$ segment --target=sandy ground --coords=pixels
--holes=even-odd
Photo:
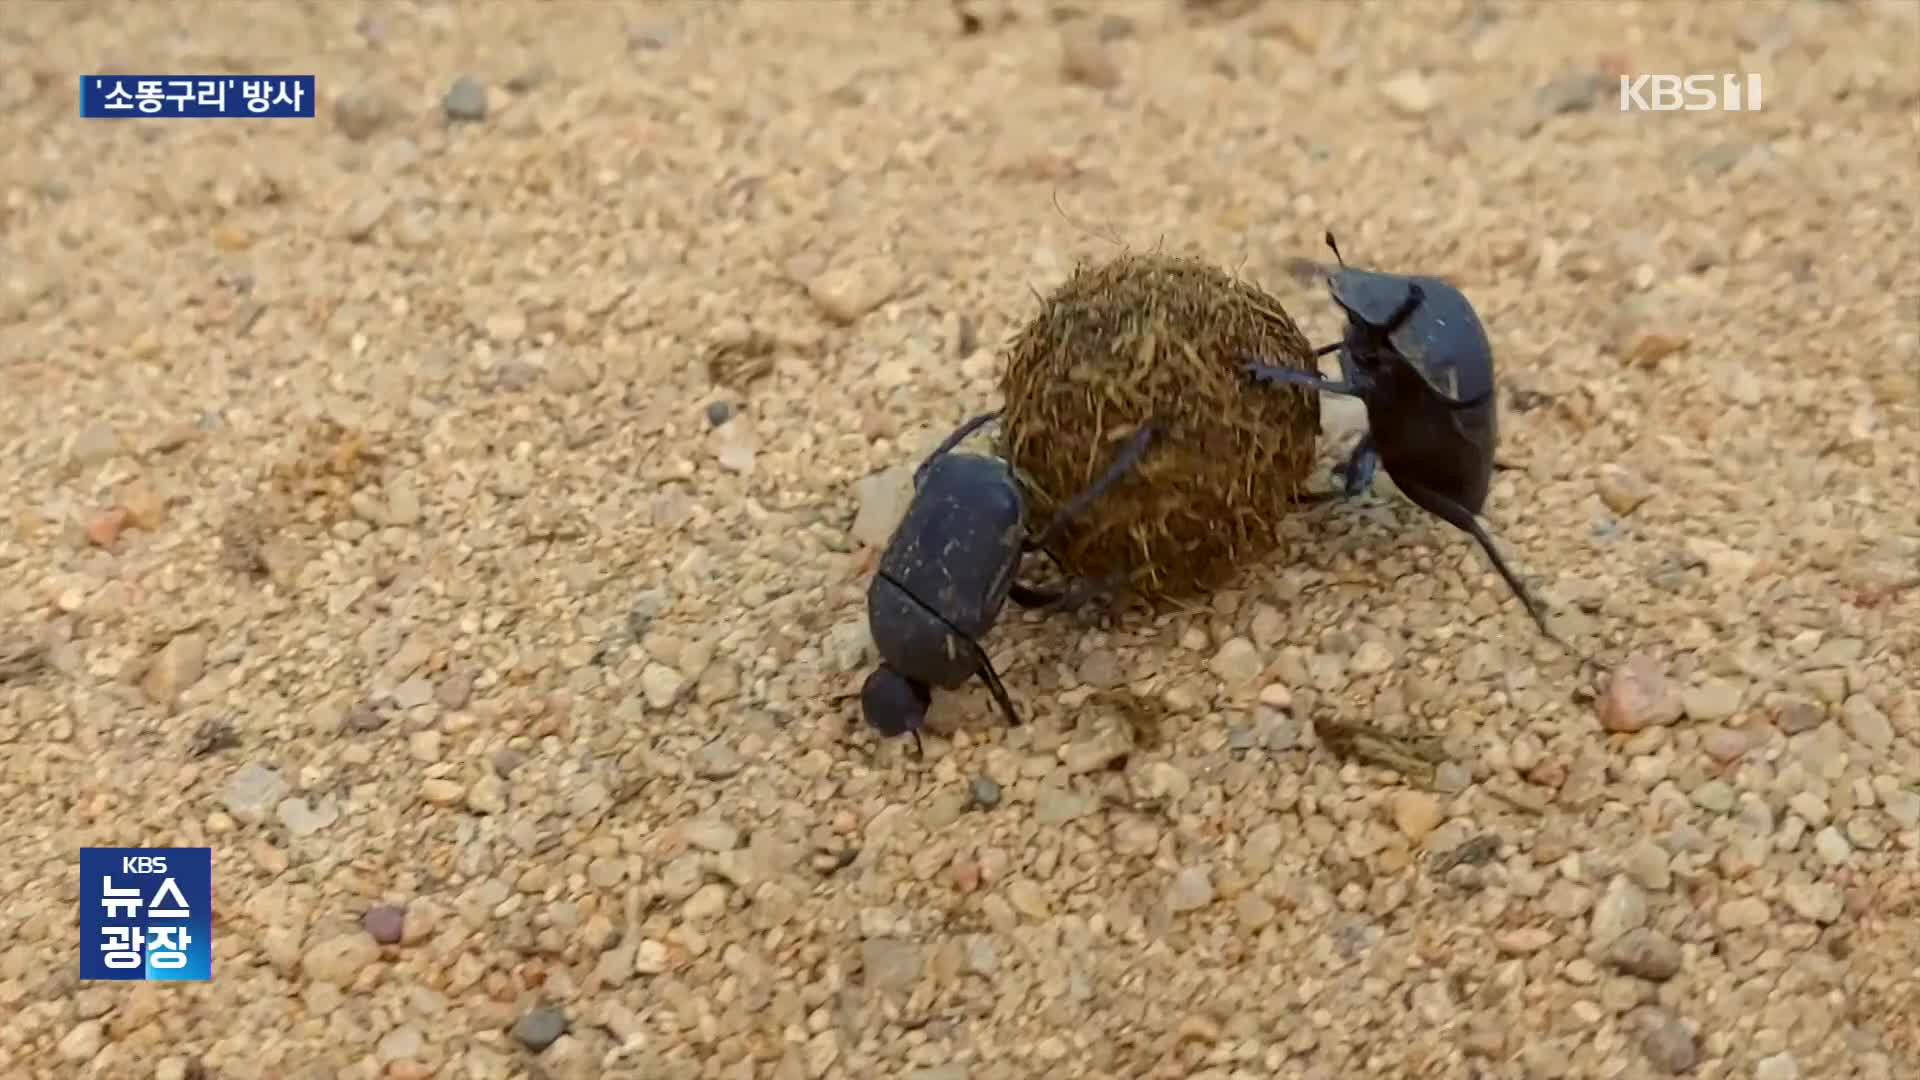
[[[1920,654],[1920,312],[1914,291],[1920,7],[1909,0],[1772,4],[972,3],[974,33],[943,3],[19,3],[0,20],[0,508],[0,801],[8,824],[0,868],[0,1070],[11,1076],[248,1077],[1436,1077],[1898,1077],[1920,1071]],[[1199,610],[1007,618],[988,642],[1029,722],[1009,730],[977,687],[942,698],[924,761],[863,731],[851,695],[872,662],[862,599],[895,468],[998,394],[999,348],[1076,261],[1158,244],[1234,267],[1278,293],[1316,342],[1338,331],[1322,289],[1293,271],[1333,228],[1350,260],[1456,277],[1489,323],[1503,379],[1503,459],[1488,520],[1601,674],[1540,639],[1475,547],[1392,492],[1299,516],[1302,556],[1257,566]],[[76,848],[101,844],[212,845],[218,906],[210,984],[80,983]],[[76,119],[75,76],[100,70],[317,72],[324,101],[317,121],[90,123]],[[1761,113],[1620,113],[1617,72],[1762,71]],[[1329,404],[1323,468],[1356,436],[1354,410]]]

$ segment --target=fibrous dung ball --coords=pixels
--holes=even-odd
[[[1174,597],[1216,588],[1251,560],[1276,552],[1281,542],[1279,526],[1310,472],[1320,420],[1319,394],[1300,387],[1256,383],[1242,371],[1247,353],[1273,364],[1317,372],[1311,347],[1279,303],[1260,289],[1196,259],[1159,254],[1126,254],[1101,264],[1083,265],[1048,298],[1010,347],[1003,384],[1002,450],[1027,490],[1035,534],[1044,529],[1059,506],[1095,482],[1143,423],[1156,427],[1139,464],[1073,520],[1047,549],[1067,574],[1107,579],[1122,574],[1139,595]]]

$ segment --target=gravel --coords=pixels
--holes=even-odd
[[[0,918],[0,1055],[22,1076],[964,1076],[1816,1077],[1852,1080],[1920,1074],[1913,898],[1920,893],[1920,588],[1915,588],[1920,333],[1889,223],[1910,219],[1913,4],[1491,6],[1177,4],[1111,13],[1095,5],[973,4],[978,33],[912,5],[691,5],[639,30],[589,4],[377,5],[329,22],[265,0],[247,21],[158,5],[10,10],[17,62],[0,88],[0,321],[10,406],[1,421],[0,680],[9,907]],[[1189,250],[1266,285],[1316,342],[1340,330],[1322,283],[1295,276],[1331,228],[1355,264],[1455,275],[1488,321],[1505,389],[1487,527],[1592,666],[1541,639],[1472,541],[1411,507],[1383,473],[1368,496],[1287,516],[1288,550],[1191,604],[1006,614],[983,641],[1025,721],[1008,726],[979,680],[935,696],[923,757],[861,725],[856,692],[876,660],[863,592],[932,441],[996,401],[1000,347],[1073,265],[1123,247]],[[214,849],[214,980],[158,993],[73,979],[73,850],[138,841]],[[317,123],[70,124],[71,71],[130,54],[184,72],[206,57],[325,56]],[[1612,83],[1659,60],[1592,46],[1629,40],[1696,57],[1737,48],[1771,79],[1762,112],[1618,113]],[[1320,464],[1344,457],[1365,416],[1329,397]]]
[[[516,1020],[510,1030],[513,1038],[528,1049],[536,1053],[546,1050],[568,1031],[569,1023],[566,1014],[557,1008],[542,1006],[530,1010]]]
[[[451,121],[477,122],[485,119],[488,111],[488,95],[485,86],[473,77],[462,75],[452,82],[444,97],[443,106],[446,117]]]

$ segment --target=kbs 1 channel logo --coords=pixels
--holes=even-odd
[[[80,116],[87,119],[178,118],[312,119],[315,115],[316,76],[310,75],[81,75],[79,87]]]
[[[208,981],[211,974],[211,850],[204,848],[82,848],[80,852],[80,976],[81,980]]]
[[[1645,74],[1620,76],[1620,112],[1651,111],[1701,111],[1756,112],[1762,108],[1763,90],[1762,76],[1756,72],[1743,75],[1734,74]]]

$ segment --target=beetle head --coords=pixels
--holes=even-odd
[[[888,738],[912,733],[917,746],[920,740],[919,733],[931,700],[930,690],[924,683],[907,678],[883,663],[869,675],[862,688],[861,699],[865,722],[880,735]]]
[[[1491,348],[1476,312],[1463,294],[1450,282],[1427,276],[1411,276],[1348,268],[1341,258],[1339,270],[1329,277],[1330,294],[1349,319],[1347,350],[1362,371],[1376,374],[1382,365],[1397,360],[1408,364],[1434,391],[1457,403],[1479,399],[1492,390],[1493,370]],[[1338,248],[1329,232],[1326,241],[1340,260]]]

